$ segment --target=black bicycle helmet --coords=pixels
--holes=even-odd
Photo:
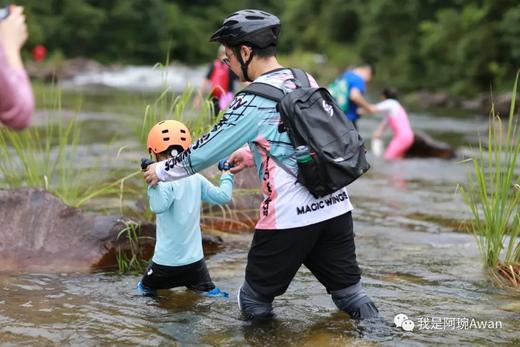
[[[279,18],[267,12],[259,10],[248,9],[238,11],[225,18],[223,24],[213,34],[210,39],[210,42],[219,42],[229,47],[233,47],[243,44],[250,45],[259,48],[265,48],[271,46],[276,45],[281,26]]]
[[[225,18],[223,23],[218,30],[214,32],[210,39],[210,42],[218,42],[229,47],[237,47],[241,45],[245,45],[261,49],[276,45],[281,26],[280,21],[277,17],[265,11],[248,9],[246,10],[241,10],[232,14]],[[248,72],[249,65],[253,58],[254,52],[254,48],[247,62],[242,60],[241,54],[237,54],[237,58],[240,64],[245,81],[251,81]]]

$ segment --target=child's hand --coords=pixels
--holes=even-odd
[[[148,165],[147,169],[144,172],[144,178],[147,183],[152,186],[154,186],[158,184],[159,180],[159,178],[157,177],[155,169],[157,165],[157,163],[153,163],[153,164]]]

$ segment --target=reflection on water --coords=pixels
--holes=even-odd
[[[235,298],[237,289],[242,282],[251,235],[231,235],[226,238],[227,246],[223,252],[208,259],[208,267],[217,285],[231,294],[229,299],[202,298],[184,289],[165,291],[157,298],[144,298],[136,295],[133,288],[140,276],[118,276],[106,273],[86,274],[0,274],[0,344],[61,345],[130,345],[155,346],[160,345],[297,346],[448,345],[484,345],[501,344],[520,345],[520,307],[518,294],[491,287],[481,268],[479,256],[472,236],[456,232],[454,226],[437,220],[460,220],[469,216],[455,187],[465,180],[467,166],[453,161],[419,159],[388,163],[371,158],[372,168],[364,178],[354,183],[349,190],[355,207],[354,216],[359,261],[364,271],[364,285],[378,306],[385,321],[356,323],[337,310],[324,289],[308,270],[302,268],[285,294],[275,300],[276,319],[262,325],[254,325],[241,319]],[[431,330],[418,330],[407,332],[393,326],[393,316],[403,312],[418,325],[419,318],[473,318],[483,321],[502,321],[503,329]],[[126,115],[79,114],[93,137],[86,142],[82,156],[98,161],[101,155],[109,155],[95,147],[112,140],[113,132],[103,139],[103,128]],[[459,142],[481,130],[481,126],[472,119],[438,120],[431,116],[412,114],[412,122],[418,128],[459,133]],[[118,160],[120,169],[134,170],[133,158],[138,156],[138,145],[132,130],[122,127],[122,136],[112,144],[115,151],[125,143],[131,144]],[[361,121],[361,133],[367,138],[377,120]]]
[[[171,343],[205,345],[302,346],[373,345],[418,342],[429,344],[457,344],[488,345],[492,343],[519,342],[517,332],[520,327],[518,298],[507,291],[491,288],[480,269],[478,255],[471,236],[447,232],[433,233],[381,226],[360,222],[356,225],[359,260],[364,270],[364,280],[367,290],[377,304],[386,322],[365,322],[357,324],[337,310],[323,288],[306,268],[301,269],[286,294],[275,300],[276,320],[260,326],[241,320],[235,297],[242,279],[250,236],[235,237],[226,250],[208,260],[209,269],[216,283],[231,294],[229,300],[204,298],[184,289],[165,291],[156,299],[137,296],[133,288],[139,276],[118,276],[107,274],[5,274],[0,277],[0,333],[3,342],[43,344],[114,344],[156,345]],[[503,322],[503,329],[495,330],[476,329],[460,331],[417,331],[410,334],[392,326],[393,316],[403,312],[416,321],[421,317],[463,317]]]

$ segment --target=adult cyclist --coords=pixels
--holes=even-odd
[[[351,214],[352,206],[345,187],[318,200],[290,174],[276,164],[280,162],[296,174],[298,169],[294,156],[295,150],[284,130],[274,101],[248,93],[239,93],[226,111],[222,120],[207,134],[198,139],[190,148],[174,159],[151,165],[145,173],[145,179],[149,184],[179,179],[203,170],[223,158],[230,156],[229,160],[234,166],[231,172],[236,173],[247,167],[255,167],[262,184],[263,200],[260,207],[260,216],[249,251],[244,282],[238,292],[238,305],[248,319],[272,318],[272,301],[284,292],[303,263],[325,287],[336,305],[355,319],[373,318],[378,316],[377,309],[360,284],[361,272],[356,259],[352,218]],[[224,60],[243,82],[258,82],[267,83],[288,92],[296,88],[291,70],[280,65],[275,57],[277,40],[280,32],[280,22],[277,17],[264,11],[254,10],[242,10],[229,15],[209,40],[225,46],[226,56]],[[312,85],[317,86],[315,80],[309,76]]]

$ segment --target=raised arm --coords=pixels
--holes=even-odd
[[[229,173],[224,173],[220,179],[220,187],[215,186],[208,180],[204,176],[200,175],[201,179],[201,195],[202,200],[212,204],[218,204],[220,205],[230,203],[232,199],[232,193],[233,187],[234,175]]]
[[[211,131],[197,140],[185,151],[174,159],[169,160],[150,165],[145,173],[145,180],[150,184],[154,184],[158,181],[167,181],[176,180],[191,175],[204,169],[214,164],[219,160],[225,158],[249,141],[253,141],[257,137],[258,131],[258,125],[261,120],[261,112],[257,110],[257,105],[255,100],[260,98],[253,95],[242,95],[235,98],[222,119],[219,123],[215,125]]]
[[[378,127],[374,132],[373,134],[373,138],[381,138],[382,135],[387,125],[387,120],[385,119],[382,121],[381,121]]]
[[[351,88],[349,96],[350,100],[354,102],[357,106],[362,108],[366,110],[370,114],[376,113],[377,109],[366,100],[363,96],[361,92],[358,88],[352,87],[354,88]]]

